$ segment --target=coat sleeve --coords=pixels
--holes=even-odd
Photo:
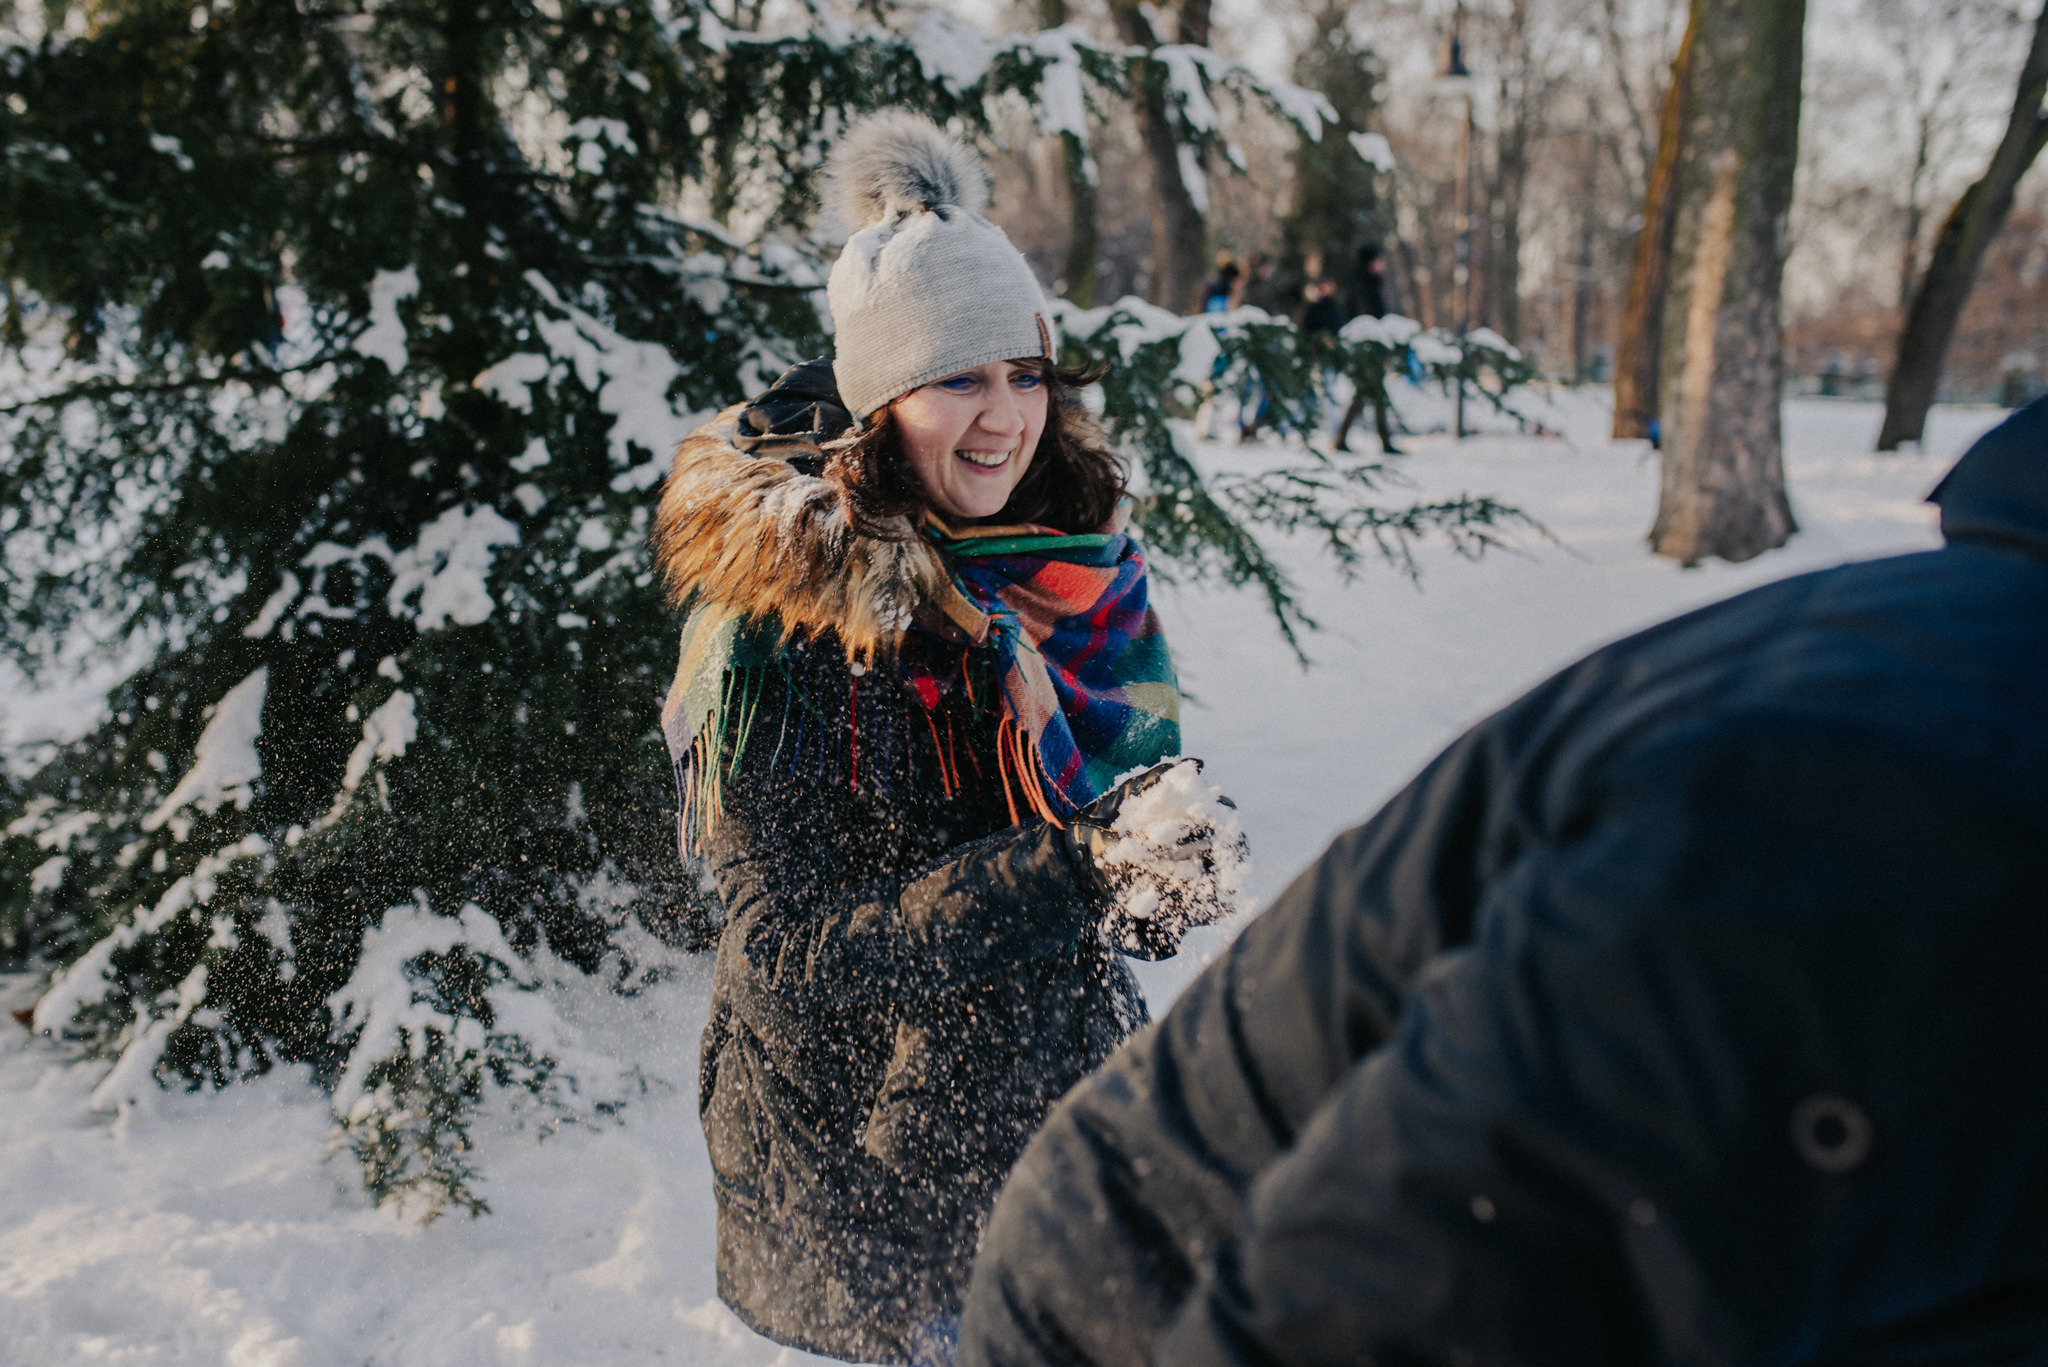
[[[1477,731],[1447,751],[1369,823],[1338,838],[1184,993],[1167,1019],[1134,1039],[1100,1075],[1068,1096],[1027,1150],[993,1216],[972,1283],[962,1364],[1108,1364],[1141,1362],[1237,1219],[1249,1183],[1284,1150],[1357,1058],[1388,1037],[1416,972],[1439,948],[1465,939],[1485,857],[1475,833],[1487,824],[1488,778],[1503,762],[1497,736]]]
[[[729,922],[724,952],[744,955],[750,989],[792,1004],[814,993],[840,1003],[914,1000],[971,984],[1069,945],[1095,927],[1100,915],[1084,898],[1058,832],[1037,820],[955,845],[938,856],[899,866],[886,844],[903,837],[894,825],[919,818],[858,800],[818,776],[767,774],[745,769],[728,784],[723,814],[705,847]]]
[[[2048,1043],[2048,1010],[2010,998],[1995,1011],[1953,1009],[1975,966],[2048,947],[2028,891],[2043,862],[2028,825],[1960,776],[1879,741],[1802,724],[1726,724],[1637,749],[1489,872],[1474,902],[1473,936],[1415,974],[1384,1044],[1327,1005],[1331,975],[1312,952],[1372,972],[1343,949],[1378,920],[1357,836],[1341,842],[1154,1031],[1056,1112],[997,1208],[969,1303],[962,1363],[1410,1364],[1779,1360],[1817,1325],[1846,1323],[1854,1298],[1827,1287],[1846,1270],[1901,1288],[1942,1249],[1970,1258],[1953,1201],[1925,1195],[1929,1173],[1980,1171],[1986,1133],[2030,1172],[2044,1150],[2042,1109],[1990,1087],[1933,1106],[1899,1101],[1901,1078],[1939,1079],[1960,1060],[2002,1077]],[[1099,1333],[1082,1315],[1088,1296],[1041,1258],[1086,1258],[1089,1247],[1107,1248],[1079,1276],[1134,1300],[1147,1324]],[[1161,1166],[1206,1176],[1207,1208],[1180,1223],[1144,1174]],[[1264,1043],[1243,1004],[1249,979],[1290,1034]],[[2030,1187],[2011,1184],[1984,1206],[1999,1222]]]
[[[1249,1184],[1232,1229],[1217,1240],[1145,1357],[1174,1365],[1354,1363],[1362,1353],[1402,1363],[1550,1363],[1595,1367],[1649,1361],[1620,1227],[1633,1203],[1654,1224],[1661,1198],[1640,1182],[1638,1161],[1683,1162],[1681,1137],[1714,1133],[1713,1097],[1657,1095],[1680,1077],[1727,1086],[1733,1062],[1718,1031],[1691,1037],[1667,1028],[1655,988],[1684,981],[1679,947],[1645,943],[1628,903],[1643,889],[1625,873],[1639,833],[1610,828],[1572,851],[1532,851],[1504,873],[1480,909],[1476,940],[1436,962],[1415,984],[1391,1040],[1345,1067],[1292,1139]]]

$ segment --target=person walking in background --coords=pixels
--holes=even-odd
[[[1320,258],[1312,255],[1309,259],[1313,272],[1304,288],[1305,306],[1299,320],[1305,347],[1317,358],[1322,390],[1326,397],[1333,386],[1333,376],[1340,369],[1341,349],[1339,334],[1346,319],[1336,283],[1320,274]]]
[[[1238,304],[1242,283],[1241,271],[1230,251],[1219,251],[1216,257],[1217,274],[1203,287],[1203,312],[1208,313],[1227,312]]]
[[[1237,282],[1238,292],[1235,304],[1257,308],[1269,314],[1285,311],[1276,280],[1278,263],[1270,254],[1255,251],[1247,259],[1243,272]],[[1270,414],[1270,396],[1262,379],[1254,374],[1243,379],[1239,396],[1239,441],[1251,440]]]
[[[1242,285],[1242,278],[1232,252],[1218,251],[1216,258],[1217,274],[1205,285],[1203,293],[1203,313],[1208,314],[1224,313],[1235,307]],[[1212,363],[1210,375],[1203,387],[1204,399],[1199,409],[1195,427],[1202,439],[1213,439],[1216,401],[1223,379],[1229,368],[1229,358],[1220,352]]]
[[[1300,322],[1303,331],[1324,342],[1333,341],[1345,320],[1335,282],[1325,278],[1313,278],[1305,289],[1306,304]]]
[[[1977,442],[1936,489],[1945,548],[1791,577],[1653,628],[1571,665],[1456,741],[1367,824],[1342,836],[1188,988],[1167,1016],[1063,1101],[1025,1154],[989,1223],[967,1305],[962,1367],[1088,1364],[1453,1364],[2042,1363],[2048,1350],[2048,915],[2048,399]]]
[[[1146,1018],[1123,954],[1171,955],[1183,926],[1224,916],[1238,826],[1179,751],[1179,692],[1127,516],[1123,466],[1074,393],[1091,377],[1056,367],[1048,306],[1025,258],[982,214],[987,178],[977,156],[921,116],[887,110],[849,128],[827,167],[841,216],[855,229],[828,282],[835,350],[690,434],[676,452],[653,534],[657,563],[685,617],[679,665],[662,717],[681,796],[681,841],[706,861],[724,908],[698,1094],[717,1202],[717,1293],[746,1323],[777,1342],[863,1362],[946,1363],[974,1248],[995,1190],[1049,1106]]]
[[[1385,287],[1386,258],[1382,247],[1375,242],[1360,247],[1346,282],[1346,319],[1360,317],[1381,318],[1389,312]],[[1354,381],[1353,393],[1337,429],[1335,450],[1348,451],[1348,434],[1369,401],[1373,407],[1377,434],[1385,455],[1403,454],[1393,440],[1390,417],[1390,408],[1383,374],[1370,382]]]
[[[1385,285],[1386,257],[1383,249],[1379,243],[1367,243],[1359,248],[1346,279],[1345,292],[1346,317],[1384,317],[1390,312]]]
[[[1259,308],[1270,314],[1282,311],[1277,282],[1278,261],[1266,252],[1254,252],[1247,259],[1240,282],[1240,304]]]

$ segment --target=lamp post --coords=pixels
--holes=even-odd
[[[1473,308],[1472,229],[1476,187],[1476,156],[1474,79],[1465,62],[1462,47],[1463,3],[1455,7],[1443,63],[1435,83],[1438,91],[1462,97],[1464,105],[1462,140],[1464,171],[1458,227],[1454,279],[1460,293],[1458,334],[1461,340],[1471,331]],[[1461,440],[1467,433],[1465,417],[1465,384],[1461,369],[1456,388],[1456,435]]]

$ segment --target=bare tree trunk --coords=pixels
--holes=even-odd
[[[1062,268],[1061,287],[1065,298],[1083,309],[1094,306],[1101,258],[1101,237],[1098,201],[1099,189],[1080,138],[1071,133],[1061,134],[1061,156],[1070,208],[1070,237]]]
[[[1654,551],[1690,565],[1710,556],[1741,562],[1784,543],[1796,528],[1785,490],[1781,445],[1783,362],[1779,299],[1797,149],[1806,0],[1693,0],[1689,113],[1679,165],[1660,391],[1664,432],[1660,504],[1649,538]]]
[[[1437,326],[1433,289],[1425,289],[1424,276],[1418,262],[1414,244],[1406,235],[1396,238],[1394,250],[1400,273],[1402,301],[1402,312],[1419,321],[1427,328]]]
[[[1203,216],[1188,189],[1183,174],[1181,145],[1174,136],[1167,109],[1167,84],[1160,68],[1145,64],[1134,75],[1132,97],[1137,128],[1151,166],[1154,194],[1152,233],[1152,292],[1155,302],[1179,312],[1191,312],[1197,307],[1205,272],[1206,229]],[[1135,0],[1112,0],[1112,12],[1120,37],[1128,44],[1150,50],[1159,44],[1144,8]],[[1193,15],[1182,17],[1183,27],[1192,21],[1206,30],[1207,6],[1202,3]]]
[[[1640,175],[1646,179],[1656,159],[1657,144],[1651,139],[1645,110],[1658,104],[1654,89],[1647,93],[1647,99],[1639,102],[1628,73],[1630,55],[1622,33],[1623,19],[1619,0],[1602,0],[1603,22],[1599,30],[1603,43],[1605,56],[1610,68],[1637,147]],[[1619,168],[1637,193],[1641,193],[1642,185],[1631,173],[1624,157],[1617,156]]]
[[[2048,90],[2048,6],[2036,21],[2031,49],[2020,76],[2009,124],[1984,174],[1963,193],[1942,226],[1908,308],[1886,394],[1886,410],[1877,445],[1879,451],[1896,451],[1902,442],[1921,440],[1928,411],[1934,401],[1945,355],[1986,252],[2012,208],[2017,183],[2048,143],[2048,118],[2041,107]]]
[[[1577,255],[1571,313],[1573,376],[1575,383],[1584,384],[1589,378],[1590,356],[1588,341],[1594,279],[1596,216],[1599,202],[1598,151],[1581,139],[1582,179],[1580,192]]]
[[[1497,178],[1486,174],[1476,125],[1469,131],[1470,147],[1467,156],[1470,201],[1460,218],[1466,247],[1466,286],[1460,298],[1461,332],[1494,324],[1495,308],[1492,290],[1499,273],[1498,253]]]
[[[1529,169],[1527,129],[1518,129],[1511,139],[1504,139],[1499,147],[1498,198],[1495,216],[1493,306],[1490,314],[1498,331],[1517,346],[1522,340],[1520,285],[1520,251],[1522,243],[1522,210]]]
[[[1060,134],[1061,161],[1069,207],[1070,233],[1059,286],[1064,298],[1085,309],[1094,305],[1101,250],[1098,185],[1084,145],[1078,136],[1070,132]],[[1043,29],[1056,29],[1068,22],[1067,0],[1041,0],[1041,20]]]
[[[429,71],[441,93],[442,121],[446,137],[443,165],[447,198],[460,207],[450,228],[467,271],[459,275],[473,296],[490,292],[493,263],[485,227],[499,211],[490,201],[498,182],[492,163],[497,150],[491,98],[488,20],[482,4],[475,1],[447,6],[440,25],[443,42],[440,71]],[[488,362],[482,330],[458,327],[441,345],[441,352],[460,373]]]
[[[1487,275],[1489,306],[1484,315],[1511,343],[1521,343],[1520,253],[1523,237],[1522,217],[1534,148],[1544,136],[1552,83],[1530,30],[1528,0],[1511,0],[1501,47],[1501,68],[1496,89],[1500,123],[1496,131],[1494,181],[1489,195]]]
[[[1898,299],[1901,318],[1910,309],[1918,268],[1918,246],[1925,215],[1921,197],[1929,163],[1931,132],[1927,118],[1922,118],[1918,123],[1914,164],[1909,180],[1900,264]]]
[[[1664,316],[1673,232],[1676,223],[1678,171],[1690,118],[1691,74],[1699,11],[1695,5],[1674,60],[1660,121],[1654,160],[1650,166],[1641,227],[1615,355],[1613,437],[1647,438],[1657,415]]]

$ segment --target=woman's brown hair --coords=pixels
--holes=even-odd
[[[1048,393],[1048,419],[1030,466],[1004,507],[990,520],[997,523],[1035,523],[1069,533],[1093,533],[1107,527],[1126,492],[1127,470],[1100,427],[1089,417],[1079,399],[1078,389],[1101,378],[1101,368],[1063,368],[1040,362],[1040,375]],[[831,449],[823,474],[845,490],[856,525],[871,532],[889,519],[916,519],[928,502],[908,459],[891,408],[883,408],[861,432]]]

